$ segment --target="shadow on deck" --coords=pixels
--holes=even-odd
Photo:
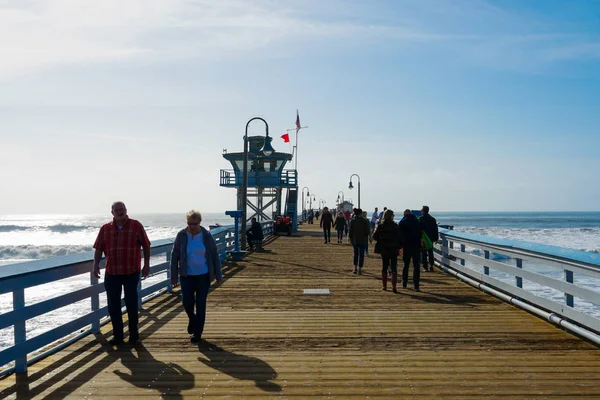
[[[0,398],[156,398],[175,399],[187,397],[216,398],[315,398],[483,398],[600,397],[600,354],[597,348],[538,319],[439,272],[422,273],[422,293],[402,289],[398,295],[380,290],[380,260],[374,256],[367,257],[364,276],[351,274],[352,250],[348,244],[324,244],[317,225],[303,227],[298,236],[277,238],[267,245],[269,252],[252,254],[240,262],[225,266],[225,283],[209,295],[205,340],[200,346],[192,345],[186,332],[187,320],[181,306],[179,292],[163,295],[146,304],[140,316],[141,343],[134,347],[125,345],[117,349],[109,345],[110,324],[105,326],[100,335],[88,337],[30,367],[28,374],[13,374],[0,380]],[[304,288],[329,288],[331,295],[303,295]]]

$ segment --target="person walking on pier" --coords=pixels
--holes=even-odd
[[[104,284],[107,296],[107,305],[113,329],[113,338],[108,342],[112,345],[118,345],[123,343],[124,331],[121,307],[121,292],[124,291],[125,304],[128,316],[129,338],[129,343],[134,344],[139,341],[138,318],[138,286],[140,279],[140,271],[143,278],[149,274],[150,254],[150,242],[142,224],[138,221],[128,217],[125,204],[120,201],[112,203],[111,210],[113,221],[105,224],[101,227],[93,247],[95,249],[93,271],[95,277],[100,279],[100,269],[99,265],[103,252],[106,258],[106,264]],[[144,262],[141,268],[142,249]]]
[[[409,208],[404,211],[404,216],[400,222],[399,225],[403,250],[403,260],[402,283],[403,288],[406,288],[408,280],[408,273],[411,259],[413,263],[413,282],[415,291],[420,291],[420,261],[421,239],[421,231],[419,222],[416,216],[414,216]]]
[[[439,234],[438,229],[437,222],[435,218],[429,214],[429,206],[424,205],[421,210],[422,215],[419,219],[420,224],[421,228],[428,237],[432,243],[436,243],[439,239]],[[433,251],[433,247],[428,248],[423,248],[422,253],[423,271],[433,271],[434,262]]]
[[[382,290],[387,290],[388,269],[391,269],[392,287],[393,293],[397,293],[397,269],[398,251],[400,247],[400,233],[398,224],[393,221],[394,215],[393,211],[388,209],[385,213],[382,223],[378,225],[376,230],[373,236],[376,241],[380,252],[382,263],[382,270],[381,274],[382,278]]]
[[[362,217],[362,210],[358,208],[354,210],[355,215],[350,222],[349,231],[349,238],[354,250],[354,274],[362,274],[362,270],[364,263],[365,248],[368,242],[370,228],[369,221]]]
[[[325,244],[330,243],[331,239],[331,229],[334,225],[333,216],[329,211],[328,207],[324,207],[321,216],[320,222],[320,226],[323,230]]]
[[[171,284],[176,285],[179,277],[181,281],[181,289],[183,306],[188,318],[187,333],[192,335],[189,340],[193,343],[198,343],[201,338],[205,323],[207,296],[212,282],[216,280],[216,286],[222,283],[221,263],[215,240],[209,232],[200,225],[202,218],[201,213],[196,210],[190,210],[186,215],[187,227],[178,233],[172,248],[171,259]]]
[[[344,233],[346,226],[346,221],[344,217],[344,215],[342,211],[338,211],[336,219],[334,223],[337,234],[338,244],[342,243],[343,241]]]
[[[372,235],[372,231],[370,228],[369,231],[368,240],[365,247],[365,255],[369,256],[369,244],[371,243],[373,239]],[[366,211],[363,211],[361,216],[368,221],[369,221],[368,216]]]
[[[378,209],[376,206],[375,208],[370,221],[371,229],[372,234],[375,231],[377,224],[379,220],[379,216]]]

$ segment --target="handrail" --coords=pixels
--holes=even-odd
[[[0,368],[7,367],[0,371],[0,376],[13,372],[25,372],[28,365],[49,355],[70,343],[88,334],[100,332],[100,326],[109,321],[107,306],[100,307],[100,296],[105,293],[103,285],[92,273],[94,252],[87,252],[72,255],[5,266],[0,271],[0,295],[12,293],[13,305],[12,310],[0,314],[0,330],[14,328],[14,343],[0,350]],[[170,256],[174,238],[154,241],[151,247],[151,265],[149,277],[140,282],[138,294],[140,307],[146,301],[172,289],[170,277]],[[64,323],[58,325],[34,337],[27,337],[26,321],[83,300],[89,300],[90,308]],[[32,304],[25,304],[25,290],[44,284],[51,284],[62,279],[85,275],[89,274],[89,284],[82,288],[53,296]],[[222,261],[226,259],[235,246],[234,225],[214,228],[210,231],[216,242],[219,255]],[[273,221],[262,221],[265,238],[273,234]],[[51,345],[50,349],[35,355],[30,354]],[[104,258],[100,264],[101,269],[105,268]]]
[[[441,267],[452,273],[478,282],[481,289],[491,293],[495,290],[512,296],[511,303],[521,306],[526,302],[551,313],[550,321],[565,327],[578,325],[591,331],[586,337],[597,337],[600,345],[600,311],[596,308],[600,303],[600,292],[590,289],[578,279],[574,280],[574,274],[578,274],[591,280],[600,280],[600,255],[588,252],[522,241],[508,240],[444,229],[440,229],[441,245],[435,256]],[[543,296],[543,290],[562,294],[563,302],[556,301],[556,296]],[[563,279],[556,279],[559,274]],[[493,255],[500,259],[495,261]]]

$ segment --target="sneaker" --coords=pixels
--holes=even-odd
[[[360,275],[362,275],[362,268],[363,267],[359,268],[358,273]]]
[[[199,343],[200,339],[197,336],[193,335],[190,338],[190,342],[193,343]]]
[[[130,335],[129,340],[128,338],[128,343],[131,344],[136,344],[139,340],[139,334],[133,334],[135,335]]]
[[[397,289],[395,288],[393,288],[392,292],[393,290],[393,293],[398,293]]]
[[[190,321],[188,323],[187,329],[187,333],[191,335],[194,333],[194,328],[193,323],[194,322]]]
[[[420,292],[421,291],[419,287],[415,287],[414,291],[415,289],[415,292]]]

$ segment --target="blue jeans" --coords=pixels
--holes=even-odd
[[[206,314],[206,303],[207,297],[210,287],[210,283],[208,274],[202,274],[204,275],[181,276],[181,290],[184,309],[189,318],[189,322],[194,328],[194,336],[200,338],[203,332]]]
[[[357,267],[357,265],[362,268],[364,264],[365,247],[363,246],[359,246],[353,245],[354,251],[354,261],[353,265]]]
[[[107,302],[108,310],[113,328],[113,334],[114,338],[123,340],[124,332],[121,304],[121,292],[123,287],[126,308],[128,316],[129,333],[130,337],[139,337],[138,324],[138,284],[140,280],[140,272],[128,275],[117,275],[105,274],[104,284],[107,296]]]

